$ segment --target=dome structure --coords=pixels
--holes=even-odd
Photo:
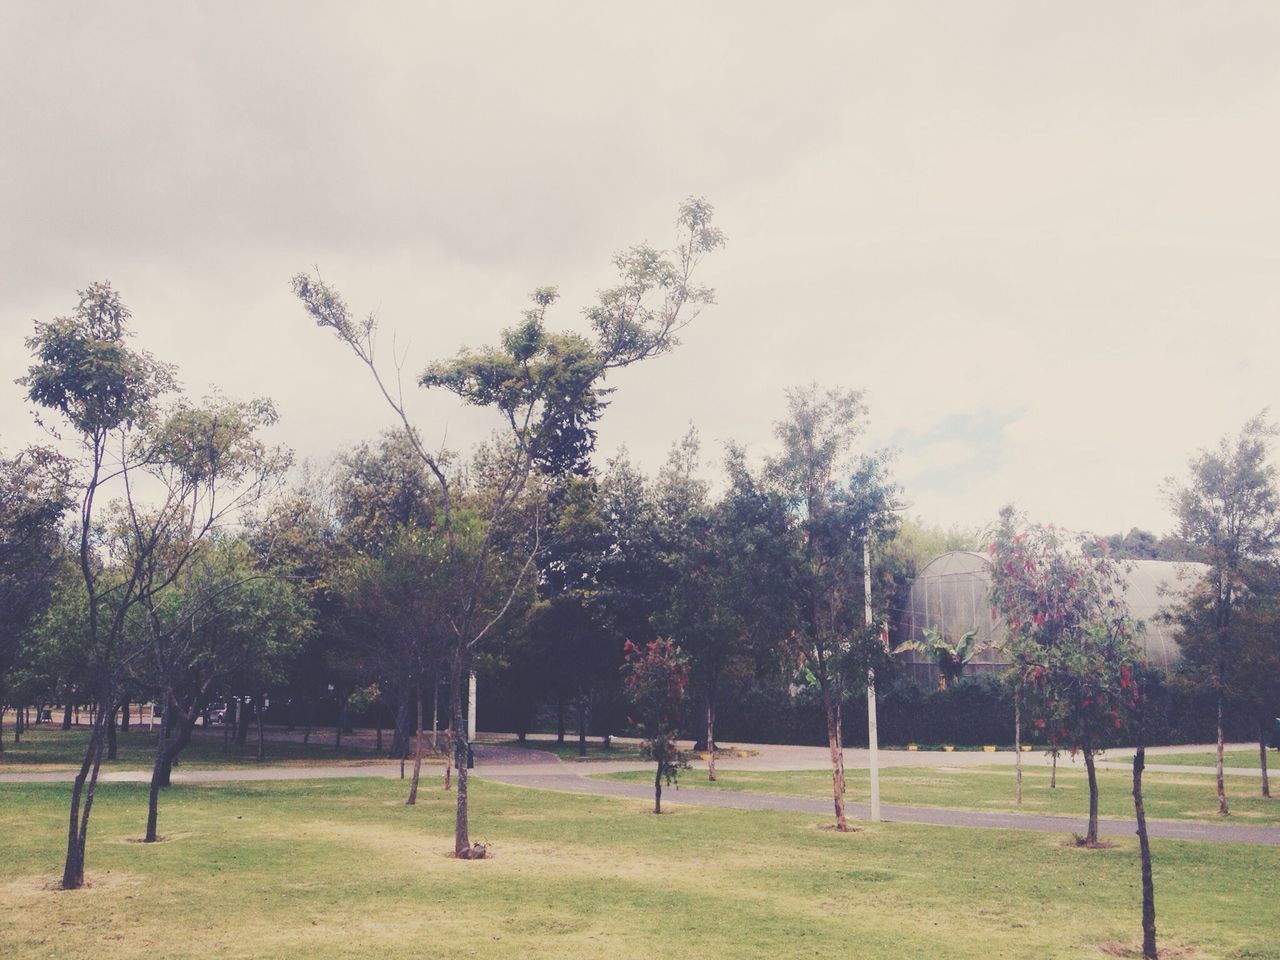
[[[977,652],[965,670],[965,675],[1001,673],[1009,661],[999,647],[1005,636],[1005,625],[990,604],[991,566],[987,554],[971,551],[951,551],[932,559],[911,583],[907,599],[895,625],[895,643],[922,639],[925,629],[937,630],[952,642],[971,630],[977,630]],[[1204,576],[1208,569],[1204,564],[1150,560],[1116,561],[1123,581],[1123,598],[1132,617],[1145,625],[1139,641],[1148,662],[1165,671],[1176,665],[1181,657],[1176,625],[1162,621],[1159,615],[1170,608],[1188,588]],[[909,675],[922,682],[935,683],[940,671],[926,654],[908,649],[898,656]]]

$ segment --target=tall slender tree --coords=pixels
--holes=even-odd
[[[1180,613],[1195,652],[1194,661],[1201,679],[1214,693],[1216,700],[1216,784],[1219,815],[1229,815],[1223,771],[1224,709],[1230,693],[1230,679],[1240,632],[1235,629],[1235,614],[1249,564],[1270,562],[1280,544],[1280,497],[1270,451],[1278,429],[1262,414],[1249,420],[1235,437],[1223,437],[1215,448],[1198,451],[1189,462],[1189,478],[1184,482],[1166,481],[1170,502],[1177,521],[1177,536],[1197,551],[1210,567],[1205,587],[1190,593]]]
[[[712,224],[712,207],[701,199],[692,199],[681,206],[677,221],[681,239],[671,254],[641,244],[615,257],[620,283],[604,291],[586,314],[593,336],[550,332],[545,325],[547,309],[559,298],[555,288],[536,289],[521,322],[503,333],[501,343],[429,365],[418,381],[421,386],[446,390],[467,403],[497,411],[507,431],[478,534],[461,550],[459,508],[442,453],[429,450],[406,408],[398,377],[385,375],[376,356],[377,319],[353,317],[341,295],[317,276],[300,274],[293,279],[293,290],[318,326],[330,330],[369,369],[381,394],[395,413],[411,446],[438,483],[442,531],[450,561],[470,571],[448,620],[448,659],[458,781],[454,854],[461,859],[477,855],[469,839],[467,745],[463,737],[463,687],[476,648],[498,625],[533,567],[541,545],[536,525],[522,563],[516,565],[506,603],[493,610],[479,601],[491,581],[488,572],[496,540],[517,510],[534,475],[570,471],[594,445],[595,429],[610,390],[603,384],[609,373],[672,350],[679,332],[713,296],[711,290],[694,284],[694,273],[705,256],[723,244],[723,235]]]
[[[269,401],[233,402],[218,397],[199,405],[180,400],[165,410],[158,401],[176,390],[172,368],[129,346],[129,311],[109,284],[97,282],[81,293],[72,315],[37,324],[27,343],[34,361],[21,381],[30,400],[69,426],[78,507],[76,553],[84,591],[85,626],[82,640],[94,713],[85,754],[73,784],[62,885],[69,890],[83,886],[87,833],[107,728],[120,703],[122,675],[133,652],[124,648],[131,613],[174,583],[199,542],[222,522],[259,498],[288,460],[282,453],[265,448],[256,434],[276,419]],[[113,526],[100,523],[100,498],[115,494],[119,505]],[[143,501],[139,482],[159,492]],[[104,528],[116,533],[109,542],[102,539]]]
[[[860,392],[836,389],[821,392],[816,385],[788,391],[788,416],[775,426],[783,451],[768,463],[768,473],[789,502],[799,530],[796,617],[798,641],[819,688],[826,724],[833,776],[833,801],[837,830],[846,831],[842,705],[849,691],[863,683],[869,666],[885,659],[878,626],[866,623],[863,584],[865,544],[886,534],[895,522],[892,507],[895,489],[887,478],[887,454],[857,455],[853,446],[865,428],[866,408]]]

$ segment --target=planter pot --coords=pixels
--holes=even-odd
[[[909,743],[906,748],[909,751],[918,751],[919,748],[917,744],[913,743]]]
[[[997,749],[995,745],[984,745],[982,749],[985,752],[992,753],[996,752]]]
[[[942,749],[946,752],[954,752],[954,745],[943,745]]]
[[[1029,752],[1033,749],[1031,745],[1023,744],[1021,747],[1022,752]]]

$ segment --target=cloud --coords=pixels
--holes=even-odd
[[[134,309],[140,342],[180,365],[188,386],[275,396],[284,416],[278,433],[305,456],[322,457],[391,424],[364,372],[293,304],[286,282],[294,272],[317,264],[359,310],[375,310],[406,352],[408,373],[462,345],[493,341],[538,284],[559,284],[565,297],[553,321],[581,327],[580,310],[610,278],[610,252],[637,240],[668,241],[676,204],[690,192],[709,195],[731,242],[703,271],[720,296],[671,356],[622,373],[600,436],[602,458],[623,443],[651,470],[691,419],[709,443],[734,437],[765,453],[788,386],[811,381],[865,388],[873,415],[867,443],[901,446],[900,476],[917,511],[939,522],[983,523],[1010,499],[1044,519],[1103,530],[1170,525],[1158,484],[1191,453],[1277,400],[1277,195],[1280,13],[1270,4],[1096,7],[1100,14],[996,2],[855,9],[833,4],[787,15],[769,4],[648,5],[644,12],[556,3],[520,6],[290,4],[218,8],[196,3],[10,9],[0,39],[0,260],[6,267],[0,294],[0,438],[7,446],[32,435],[17,387],[29,321],[66,312],[89,280],[111,278]],[[427,434],[463,446],[485,435],[492,420],[411,390]]]

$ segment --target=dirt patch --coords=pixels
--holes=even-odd
[[[1073,833],[1071,838],[1061,841],[1061,845],[1074,848],[1097,850],[1104,849],[1112,849],[1116,847],[1115,843],[1105,840],[1099,840],[1090,842],[1080,835]]]
[[[1141,944],[1127,944],[1116,941],[1108,941],[1097,945],[1098,951],[1106,957],[1129,958],[1143,958]],[[1161,960],[1200,960],[1207,956],[1195,948],[1178,945],[1172,945],[1162,946],[1158,945],[1158,955]]]
[[[71,894],[87,892],[116,890],[141,885],[141,878],[122,871],[87,872],[85,887],[75,891],[63,891],[61,887],[61,877],[44,874],[40,875],[30,875],[13,879],[0,884],[0,900],[6,900],[10,897],[34,897],[49,893],[60,893],[65,892]]]

